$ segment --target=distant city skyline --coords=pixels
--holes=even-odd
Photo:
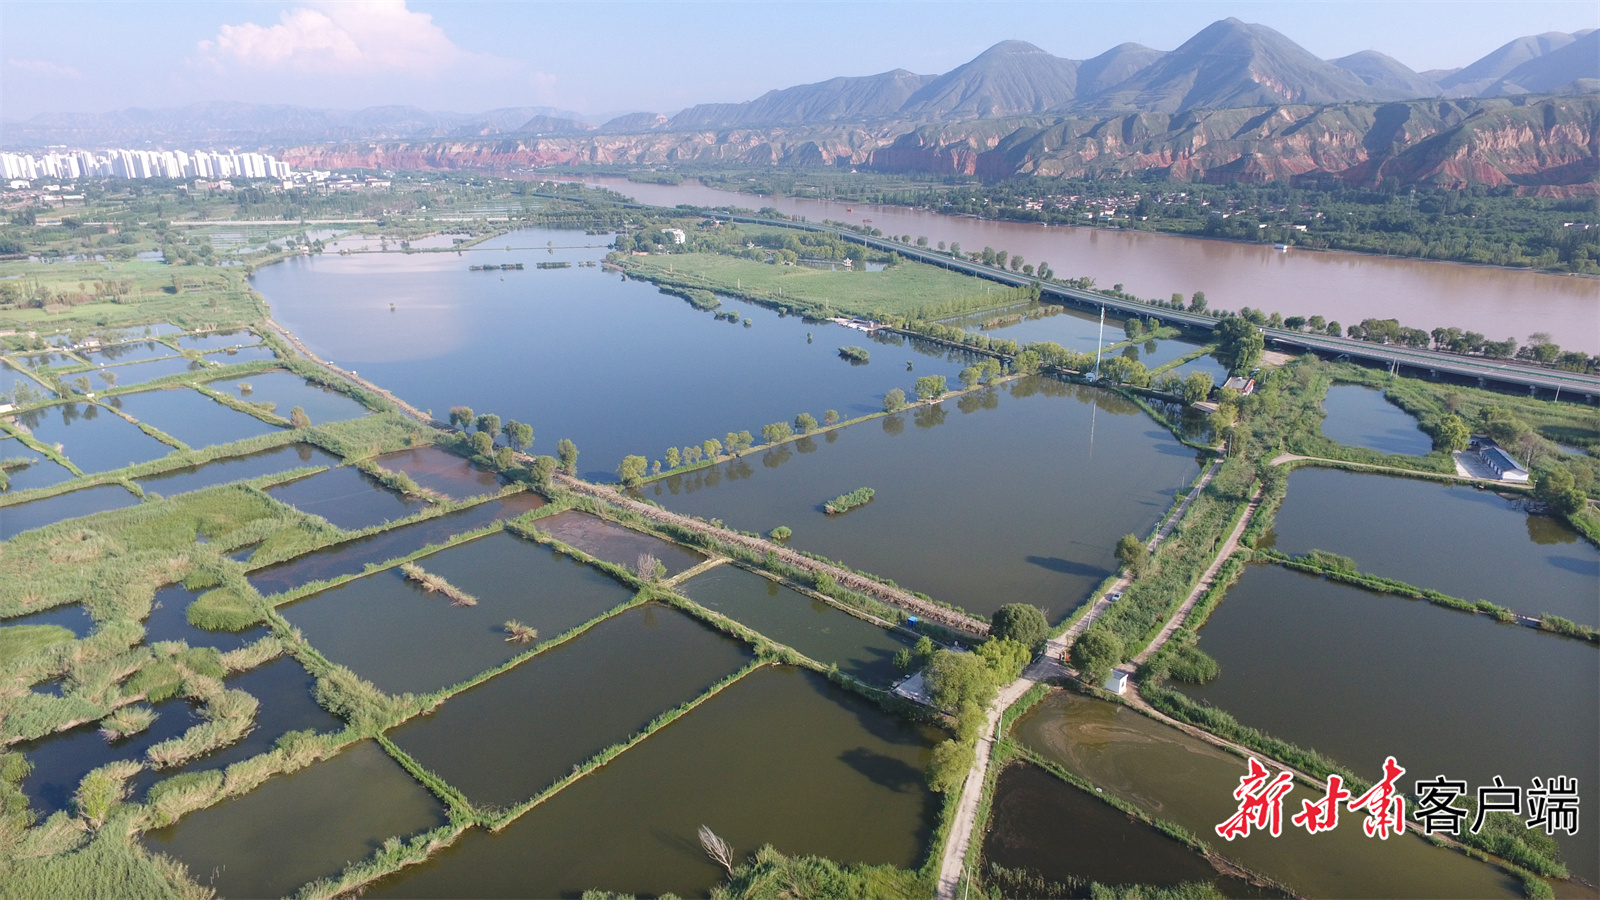
[[[551,106],[595,116],[638,110],[672,112],[701,102],[744,102],[774,88],[901,68],[924,74],[944,73],[1002,39],[1020,38],[1062,57],[1088,58],[1127,40],[1169,51],[1218,18],[1232,17],[1272,27],[1324,59],[1376,49],[1419,71],[1463,66],[1520,35],[1597,27],[1600,10],[1592,0],[1333,2],[1011,2],[732,2],[450,3],[421,0],[247,0],[220,4],[6,0],[0,15],[0,117],[18,121],[42,112],[103,112],[130,107],[166,107],[221,100],[347,109],[392,103],[471,113],[504,106]]]

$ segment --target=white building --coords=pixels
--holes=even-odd
[[[7,182],[49,180],[70,181],[86,178],[119,178],[138,179],[157,178],[184,179],[199,178],[211,180],[227,178],[302,180],[293,168],[270,155],[254,152],[234,152],[112,149],[99,153],[85,150],[51,151],[42,155],[0,152],[0,179]]]

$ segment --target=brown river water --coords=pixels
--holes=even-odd
[[[688,181],[676,186],[634,183],[621,178],[583,179],[650,204],[769,207],[819,223],[825,219],[871,225],[889,235],[927,236],[931,242],[958,242],[967,252],[989,246],[1023,256],[1028,263],[1046,261],[1062,277],[1092,276],[1104,288],[1119,283],[1136,296],[1154,298],[1205,291],[1210,308],[1233,309],[1249,306],[1290,315],[1319,315],[1348,325],[1369,317],[1399,319],[1403,325],[1425,329],[1452,326],[1479,332],[1495,340],[1546,331],[1563,348],[1600,353],[1600,281],[1591,278],[1351,253],[1302,250],[1275,251],[1269,246],[1089,227],[1052,226],[941,215],[933,210],[739,194]]]

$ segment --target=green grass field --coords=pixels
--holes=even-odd
[[[1008,290],[991,282],[950,272],[933,266],[912,262],[873,272],[830,271],[798,265],[780,266],[714,253],[633,256],[624,263],[626,270],[650,280],[821,310],[827,308],[839,314],[919,318],[927,307],[980,298],[992,293],[996,303],[1010,302]]]

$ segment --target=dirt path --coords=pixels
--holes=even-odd
[[[1137,665],[1142,664],[1159,650],[1183,624],[1198,601],[1214,583],[1218,572],[1239,546],[1239,542],[1258,509],[1262,499],[1262,491],[1258,488],[1236,526],[1221,546],[1212,562],[1184,602],[1168,621],[1154,640],[1131,661]]]
[[[265,319],[266,324],[291,345],[295,350],[308,359],[394,404],[403,411],[425,425],[440,427],[440,423],[425,413],[417,409],[391,392],[359,377],[355,372],[343,369],[323,359],[310,351],[298,337],[277,323],[270,316]]]
[[[594,484],[560,473],[551,476],[561,486],[631,511],[655,521],[671,524],[707,535],[722,542],[744,547],[764,555],[770,553],[784,563],[809,572],[829,574],[838,585],[903,609],[921,618],[979,638],[988,635],[988,624],[978,619],[932,603],[901,589],[886,585],[853,572],[806,556],[774,542],[713,526],[703,521],[674,513],[627,496],[613,487]]]
[[[1331,466],[1348,466],[1378,472],[1390,472],[1405,476],[1428,478],[1442,478],[1471,483],[1491,482],[1498,488],[1517,489],[1526,488],[1526,485],[1499,481],[1495,479],[1476,477],[1454,473],[1437,472],[1411,469],[1301,455],[1288,452],[1283,452],[1271,460],[1271,465],[1276,466],[1298,461],[1308,461],[1314,463],[1325,463]]]

